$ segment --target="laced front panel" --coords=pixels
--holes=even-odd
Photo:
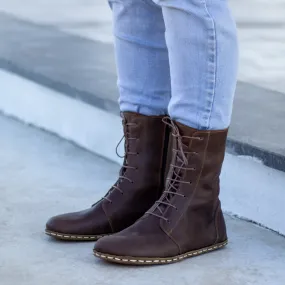
[[[127,176],[127,171],[125,170],[132,169],[136,169],[138,168],[128,165],[128,157],[132,155],[138,155],[138,153],[129,151],[129,147],[130,141],[135,140],[137,140],[137,138],[131,137],[130,138],[129,127],[133,127],[138,125],[134,123],[129,123],[123,122],[125,130],[124,129],[124,134],[123,136],[117,145],[116,149],[116,153],[120,158],[124,158],[123,166],[122,167],[120,171],[120,175],[116,184],[112,186],[110,190],[103,199],[108,201],[108,202],[112,203],[112,200],[107,196],[110,196],[111,192],[115,190],[120,192],[123,196],[123,191],[120,187],[120,184],[125,180],[130,181],[128,182],[133,183],[133,181],[128,177]],[[124,156],[120,156],[118,152],[118,148],[125,137],[125,154]]]
[[[146,213],[155,216],[169,222],[169,221],[164,215],[166,207],[171,207],[177,210],[176,206],[172,204],[172,198],[175,196],[180,196],[185,198],[187,197],[179,192],[179,184],[186,184],[190,185],[193,183],[190,181],[183,181],[182,178],[183,171],[194,171],[197,169],[188,167],[189,163],[187,157],[188,154],[198,154],[192,151],[192,152],[188,150],[188,146],[183,143],[183,139],[194,140],[203,140],[203,138],[199,137],[181,136],[178,128],[171,119],[169,124],[169,118],[164,118],[163,122],[171,127],[172,131],[172,135],[176,143],[177,148],[172,150],[175,158],[171,164],[172,172],[170,178],[167,178],[168,182],[161,198],[155,204],[153,208]]]

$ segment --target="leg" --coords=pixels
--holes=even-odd
[[[48,221],[46,227],[46,233],[55,238],[79,241],[83,240],[87,241],[96,240],[106,235],[121,231],[131,225],[145,213],[161,195],[164,186],[165,174],[167,167],[168,139],[169,135],[167,126],[161,120],[166,113],[170,95],[170,81],[168,57],[164,35],[164,26],[162,12],[160,8],[148,0],[112,0],[111,5],[113,9],[116,50],[120,93],[120,105],[123,116],[125,143],[125,159],[118,179],[104,197],[87,210],[55,216]]]
[[[168,175],[164,193],[149,211],[136,223],[121,232],[102,239],[95,245],[94,254],[103,259],[113,262],[144,265],[167,264],[175,262],[219,249],[227,245],[227,232],[219,198],[220,187],[219,178],[224,157],[226,144],[227,130],[230,120],[234,90],[236,82],[237,64],[237,48],[235,26],[232,20],[225,0],[156,0],[162,6],[166,29],[166,35],[169,54],[172,90],[172,96],[169,108],[170,114],[173,120],[168,124],[172,127],[173,149],[171,168]]]
[[[215,130],[227,128],[230,123],[237,73],[238,54],[237,37],[235,24],[231,16],[226,0],[212,1],[214,0],[182,0],[178,1],[170,0],[166,1],[156,0],[162,7],[166,30],[166,37],[169,54],[171,74],[172,96],[169,108],[169,113],[172,118],[184,124],[197,129],[206,130]]]
[[[118,83],[120,95],[120,107],[121,111],[128,111],[137,112],[146,115],[163,115],[167,114],[167,108],[170,98],[171,89],[170,84],[170,78],[168,54],[164,36],[165,28],[161,8],[156,5],[150,0],[109,0],[113,11],[115,46],[118,75]]]

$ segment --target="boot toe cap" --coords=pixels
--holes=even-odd
[[[67,221],[64,215],[58,215],[60,216],[55,216],[49,219],[46,224],[46,231],[61,233],[65,233],[67,229],[68,230],[69,230],[67,227]]]
[[[94,247],[94,251],[99,253],[103,253],[113,255],[121,256],[125,255],[126,251],[126,250],[123,245],[125,242],[123,237],[116,237],[113,235],[111,236],[107,236],[102,238],[98,241],[96,243]]]
[[[103,235],[112,233],[112,230],[109,221],[106,216],[104,212],[100,206],[92,208],[83,211],[71,213],[64,214],[52,217],[46,224],[46,231],[58,233],[80,235]]]
[[[110,236],[104,237],[97,241],[94,248],[94,253],[104,254],[108,254],[113,256],[124,257],[139,257],[144,258],[165,257],[175,255],[178,253],[178,248],[167,236],[163,235],[164,236],[150,235],[146,236],[142,235],[123,235],[119,233]]]

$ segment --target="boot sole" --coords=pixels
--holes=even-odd
[[[133,265],[154,265],[169,264],[178,262],[184,260],[184,259],[194,257],[220,249],[224,247],[228,244],[228,240],[225,241],[208,247],[206,247],[201,249],[188,252],[174,257],[166,258],[158,258],[136,257],[125,257],[106,254],[101,253],[94,250],[94,255],[104,260],[109,262],[122,264]]]
[[[77,241],[96,241],[105,236],[108,236],[106,235],[82,235],[66,234],[54,232],[47,230],[45,230],[45,234],[46,234],[56,239],[60,240]]]

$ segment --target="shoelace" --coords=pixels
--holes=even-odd
[[[119,188],[120,183],[124,180],[128,180],[131,184],[132,183],[134,182],[129,178],[126,175],[126,170],[129,169],[138,169],[135,167],[127,165],[128,162],[127,159],[129,155],[138,155],[138,153],[130,152],[128,150],[128,141],[133,140],[137,140],[137,138],[135,138],[129,137],[128,127],[134,126],[138,125],[134,123],[125,123],[126,130],[125,133],[127,135],[123,135],[116,147],[116,153],[118,157],[123,158],[124,158],[124,162],[120,172],[120,175],[116,184],[112,186],[112,188],[110,190],[103,199],[108,201],[108,202],[112,203],[112,199],[111,201],[108,197],[113,190],[118,190],[123,196],[123,190]],[[124,138],[126,138],[125,145],[125,154],[126,155],[122,156],[118,153],[118,149],[120,145]]]
[[[178,188],[180,183],[188,184],[190,185],[193,183],[190,181],[181,181],[181,170],[191,171],[195,171],[197,169],[187,167],[188,163],[187,154],[197,154],[196,152],[186,151],[183,149],[188,147],[183,143],[182,139],[185,138],[193,140],[203,140],[203,138],[199,137],[181,136],[178,128],[173,121],[168,122],[170,118],[164,118],[163,122],[172,128],[172,136],[176,139],[177,143],[177,149],[173,149],[173,153],[176,157],[175,165],[171,164],[171,166],[173,169],[172,173],[171,178],[167,178],[168,182],[166,189],[160,199],[156,202],[154,207],[146,213],[155,216],[169,222],[169,221],[164,215],[165,208],[168,206],[174,208],[178,210],[176,206],[171,203],[171,199],[176,195],[181,197],[186,198],[186,196],[180,193],[178,193],[179,189]],[[157,209],[160,213],[154,213]]]

